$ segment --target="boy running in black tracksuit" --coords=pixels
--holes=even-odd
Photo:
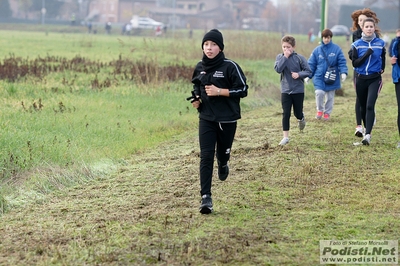
[[[224,46],[222,33],[214,29],[206,33],[202,41],[203,57],[201,61],[196,65],[193,75],[192,81],[195,98],[192,102],[193,107],[198,109],[199,115],[200,170],[200,182],[202,199],[199,211],[203,214],[211,213],[213,209],[211,188],[214,157],[216,155],[218,166],[218,171],[219,179],[223,181],[228,177],[229,171],[228,163],[230,156],[231,148],[236,130],[237,124],[237,120],[241,118],[240,99],[247,96],[248,85],[246,83],[246,78],[239,65],[225,57],[223,52]]]

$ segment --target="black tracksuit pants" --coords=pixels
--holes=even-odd
[[[220,161],[221,165],[225,165],[229,161],[231,148],[236,131],[237,126],[237,122],[222,123],[209,121],[200,118],[199,125],[200,160],[200,177],[201,195],[207,194],[211,195],[212,173],[213,173],[214,157],[216,155],[217,160]]]
[[[356,97],[355,109],[356,121],[357,126],[360,125],[362,125],[361,108],[360,106],[359,99]],[[353,80],[354,88],[356,88],[356,79],[357,73],[354,69]]]
[[[290,127],[290,122],[291,112],[292,106],[293,108],[294,116],[299,120],[301,120],[304,116],[303,111],[304,93],[292,94],[285,93],[281,93],[281,102],[283,111],[282,124],[283,131],[289,131]]]
[[[375,104],[377,100],[380,91],[382,87],[382,80],[381,76],[375,78],[369,79],[362,79],[358,78],[356,81],[356,89],[357,97],[360,103],[362,120],[364,124],[365,130],[365,134],[371,134],[371,133],[375,119]]]

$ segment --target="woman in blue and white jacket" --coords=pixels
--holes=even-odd
[[[362,28],[362,38],[356,41],[352,45],[352,64],[356,73],[356,91],[357,97],[360,102],[361,114],[365,129],[365,134],[362,143],[369,146],[371,138],[371,133],[375,118],[375,104],[382,86],[382,79],[381,75],[384,71],[385,67],[385,54],[386,56],[385,42],[376,36],[375,31],[376,23],[371,17],[364,20]]]
[[[399,28],[396,32],[396,37],[390,47],[391,48],[391,52],[390,52],[392,56],[390,60],[392,67],[392,79],[395,86],[396,97],[397,101],[398,112],[397,117],[397,122],[399,137],[400,135],[400,30]],[[396,148],[400,148],[400,142],[399,141]]]
[[[335,90],[340,89],[341,88],[341,80],[345,81],[348,71],[345,57],[340,47],[332,42],[332,30],[326,29],[321,32],[322,40],[322,44],[314,49],[308,61],[308,63],[312,72],[310,78],[312,78],[315,90],[316,105],[317,111],[316,118],[321,119],[323,115],[324,120],[328,120],[332,111],[334,102]],[[340,73],[341,79],[338,76],[333,84],[326,84],[324,81],[325,74],[329,66],[335,67],[336,73]]]

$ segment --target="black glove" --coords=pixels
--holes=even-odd
[[[191,100],[189,101],[192,103],[196,101],[199,101],[199,97],[196,97],[195,92],[193,91],[191,91],[192,96],[191,94],[191,96],[186,98],[187,101]]]
[[[366,52],[366,53],[368,56],[374,53],[373,49],[371,48],[369,48]]]

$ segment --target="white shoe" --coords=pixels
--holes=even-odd
[[[283,146],[287,144],[288,142],[289,144],[289,138],[287,137],[285,137],[280,141],[279,146]]]
[[[364,131],[362,126],[358,126],[356,127],[355,136],[362,138],[360,137],[363,137],[363,132],[364,134],[363,130]]]
[[[398,142],[397,147],[399,150],[400,148],[400,142]]]
[[[370,134],[366,134],[363,139],[362,142],[363,145],[369,145],[370,144],[371,136]]]

